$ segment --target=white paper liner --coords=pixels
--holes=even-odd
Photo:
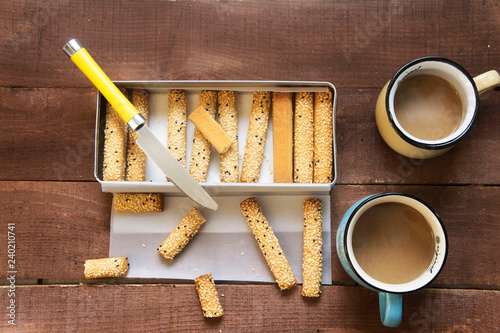
[[[239,203],[248,198],[247,196],[221,196],[214,198],[220,208],[215,212],[205,209],[199,209],[208,220],[184,249],[170,262],[158,253],[157,248],[193,207],[193,203],[188,197],[165,197],[165,211],[161,213],[116,213],[112,207],[110,241],[110,257],[127,256],[130,264],[128,278],[152,278],[192,280],[205,273],[212,273],[215,279],[219,281],[262,282],[276,282],[239,207]],[[278,240],[299,283],[302,283],[303,210],[303,200],[311,196],[268,196],[256,197]],[[323,267],[322,284],[332,284],[331,266],[330,196],[315,196],[323,201]]]

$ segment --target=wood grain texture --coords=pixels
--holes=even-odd
[[[16,330],[26,332],[57,332],[78,330],[116,332],[172,331],[235,332],[239,331],[252,332],[391,332],[395,329],[384,328],[380,323],[377,294],[361,287],[335,286],[326,286],[320,298],[312,300],[303,298],[298,287],[284,293],[274,286],[216,284],[225,315],[218,319],[207,319],[203,317],[194,283],[179,285],[107,285],[23,286],[17,287],[17,321]],[[403,302],[404,319],[397,332],[437,331],[442,332],[492,332],[497,330],[500,324],[500,315],[494,309],[500,308],[500,291],[440,289],[424,289],[405,296]],[[8,288],[0,287],[0,295],[5,299]],[[0,329],[7,329],[5,320],[0,322]]]
[[[0,88],[0,121],[6,124],[0,134],[0,180],[95,180],[93,171],[95,138],[96,89],[40,88]]]
[[[112,194],[102,192],[99,183],[55,182],[0,182],[0,209],[2,213],[0,235],[1,239],[7,239],[7,223],[15,223],[16,251],[16,261],[17,279],[59,279],[65,277],[72,279],[78,279],[83,278],[83,265],[86,259],[104,258],[109,256],[109,237]],[[6,278],[8,269],[6,259],[0,263],[0,278]]]
[[[7,212],[0,226],[0,237],[6,237],[7,223],[17,220],[16,231],[19,235],[19,247],[16,254],[19,265],[19,279],[36,279],[77,280],[83,278],[83,262],[88,259],[108,256],[109,246],[109,221],[111,209],[111,193],[101,193],[98,183],[15,182],[1,182],[0,201],[2,210]],[[492,236],[500,233],[500,225],[496,216],[500,216],[500,207],[497,203],[500,193],[499,187],[468,186],[447,186],[370,185],[354,186],[336,185],[331,194],[331,212],[332,244],[334,244],[336,231],[343,215],[352,204],[368,195],[385,192],[401,192],[415,195],[430,204],[442,218],[449,236],[450,249],[446,265],[437,279],[433,282],[433,286],[488,288],[500,288],[500,268],[497,264],[497,245]],[[337,258],[335,248],[332,248],[332,274],[334,283],[349,284],[353,281],[344,271]],[[0,278],[5,278],[7,273],[6,262],[0,262]],[[471,223],[475,224],[472,233]],[[29,201],[30,209],[26,206]],[[33,253],[32,248],[38,249]]]
[[[336,117],[336,133],[338,176],[338,184],[375,184],[379,183],[400,184],[473,184],[500,185],[500,175],[498,168],[500,157],[496,149],[500,144],[500,132],[496,128],[500,121],[500,114],[496,108],[500,103],[500,89],[481,96],[481,108],[471,132],[449,152],[434,159],[424,160],[409,159],[394,152],[384,142],[379,134],[375,123],[374,106],[380,89],[348,89],[338,89],[338,105]],[[0,180],[68,180],[93,181],[96,89],[54,88],[0,88],[0,122],[9,124],[0,134],[0,155],[9,157],[0,159]],[[35,114],[44,115],[32,121]],[[481,169],[477,168],[477,162],[481,160]]]
[[[375,105],[380,89],[339,89],[336,122],[336,135],[338,152],[337,156],[338,174],[338,183],[345,184],[455,184],[475,184],[500,185],[500,172],[496,171],[500,162],[500,155],[497,150],[500,143],[500,132],[497,127],[500,122],[500,114],[497,109],[500,104],[500,88],[481,96],[480,107],[475,123],[468,135],[447,153],[436,158],[425,160],[419,160],[403,157],[392,150],[383,140],[378,131],[375,121]]]
[[[1,27],[5,33],[0,43],[0,86],[69,86],[90,87],[90,83],[63,54],[61,48],[70,39],[77,36],[112,80],[175,79],[260,79],[329,81],[344,87],[382,87],[397,69],[409,61],[424,55],[438,55],[451,58],[460,63],[475,76],[497,66],[499,56],[500,7],[497,0],[487,0],[479,2],[462,1],[450,3],[427,0],[416,3],[396,0],[345,1],[333,2],[273,1],[264,3],[256,0],[241,2],[235,1],[214,3],[202,1],[196,3],[160,0],[143,2],[114,0],[103,2],[37,1],[31,0],[26,2],[6,1],[0,16]]]
[[[212,1],[114,0],[106,1],[30,0],[2,2],[0,17],[0,122],[4,125],[0,134],[0,239],[7,239],[7,223],[16,222],[16,328],[7,327],[6,303],[2,305],[0,331],[45,332],[68,331],[186,331],[393,332],[380,324],[377,294],[357,286],[343,270],[332,247],[333,286],[325,286],[319,300],[304,300],[298,287],[283,293],[275,285],[217,284],[225,316],[211,321],[203,318],[193,282],[173,286],[177,281],[117,279],[82,284],[84,260],[108,256],[112,194],[103,193],[93,174],[96,90],[61,50],[69,38],[78,38],[112,80],[280,80],[332,82],[338,90],[336,132],[338,180],[331,193],[332,245],[339,222],[346,210],[359,199],[373,193],[394,191],[412,194],[428,202],[444,220],[451,248],[443,271],[429,287],[404,297],[403,321],[397,332],[495,332],[500,330],[500,271],[497,240],[500,230],[500,171],[500,112],[500,88],[482,96],[477,121],[469,135],[447,154],[423,162],[402,157],[390,150],[378,134],[374,117],[375,102],[381,88],[402,65],[421,56],[438,55],[458,62],[474,76],[500,66],[500,5],[499,0],[438,2],[389,0],[345,1]],[[6,247],[0,245],[0,299],[8,300]]]

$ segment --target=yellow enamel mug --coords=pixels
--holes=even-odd
[[[417,159],[425,159],[439,156],[450,149],[468,133],[475,119],[479,106],[479,95],[500,85],[500,76],[498,72],[493,70],[472,78],[466,70],[456,63],[448,59],[440,57],[423,57],[415,60],[403,66],[383,88],[378,98],[376,106],[376,121],[379,132],[386,143],[395,151],[404,156]],[[395,96],[402,83],[417,76],[426,74],[442,78],[452,85],[461,100],[462,110],[461,119],[456,127],[450,134],[438,139],[423,139],[409,133],[401,124],[396,116],[395,103]]]

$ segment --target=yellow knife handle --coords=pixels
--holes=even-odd
[[[77,66],[89,79],[118,113],[121,117],[134,131],[140,128],[145,123],[145,119],[124,95],[119,90],[113,82],[107,76],[77,39],[71,39],[63,48],[63,50]]]

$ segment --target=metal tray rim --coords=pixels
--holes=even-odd
[[[332,83],[324,81],[282,81],[260,80],[118,80],[113,82],[118,86],[122,86],[126,88],[139,89],[138,87],[152,89],[193,89],[210,86],[212,90],[221,90],[225,86],[233,88],[233,90],[241,91],[243,87],[251,87],[245,91],[252,91],[256,87],[266,88],[266,90],[279,91],[292,91],[296,92],[297,86],[314,87],[329,87],[333,92],[333,171],[334,176],[332,182],[328,184],[264,183],[202,183],[202,186],[209,188],[219,186],[223,186],[229,189],[233,187],[244,186],[249,188],[249,190],[262,188],[264,186],[277,189],[283,188],[284,189],[294,187],[300,189],[301,187],[318,189],[318,194],[329,193],[337,181],[338,176],[337,167],[336,122],[337,90]],[[112,188],[117,186],[121,183],[127,183],[128,186],[135,182],[116,182],[104,181],[99,178],[99,157],[101,141],[100,143],[101,101],[103,97],[98,90],[96,100],[96,122],[95,141],[94,164],[94,175],[96,179],[101,185],[103,192],[120,192],[117,190],[111,190],[107,184],[113,184]],[[164,189],[173,189],[175,194],[176,185],[169,183],[162,183],[155,186]],[[271,191],[268,195],[278,194]],[[217,84],[217,88],[212,86]],[[150,188],[154,189],[155,185]],[[153,183],[146,183],[150,185]]]

